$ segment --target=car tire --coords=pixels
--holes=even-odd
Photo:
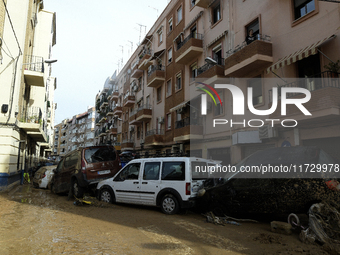
[[[170,215],[176,214],[177,213],[179,209],[179,205],[178,201],[174,195],[170,194],[166,194],[161,200],[161,209],[163,213]]]
[[[101,190],[100,191],[99,200],[102,201],[109,203],[113,203],[114,201],[114,197],[113,192],[109,189],[105,188]]]
[[[77,180],[74,180],[72,183],[72,189],[73,195],[77,198],[82,198],[84,193],[84,191],[82,187],[80,187]]]

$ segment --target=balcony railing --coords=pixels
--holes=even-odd
[[[177,51],[186,43],[192,38],[199,39],[199,40],[203,40],[203,35],[198,33],[190,33],[190,35],[186,37],[183,41],[177,44]]]
[[[229,50],[229,51],[226,52],[226,58],[227,58],[237,52],[244,48],[248,45],[246,41],[244,41],[239,45],[238,45],[234,48]],[[258,40],[267,42],[271,42],[271,37],[267,35],[257,34],[255,40]]]
[[[201,125],[201,123],[200,118],[196,118],[196,119],[188,117],[181,120],[177,121],[176,120],[175,127],[177,129],[181,128],[191,125]]]
[[[279,86],[278,87],[278,98],[282,97],[281,96],[281,88],[284,87],[296,87],[308,89],[309,91],[313,91],[324,88],[329,87],[331,87],[340,88],[340,73],[336,73],[328,71],[327,71],[305,78],[300,78],[296,81],[286,84]],[[272,102],[272,89],[270,89],[269,92],[269,102]],[[287,97],[292,97],[301,93],[289,93],[288,92]]]
[[[24,69],[26,70],[40,72],[44,73],[44,68],[43,57],[36,56],[30,55],[26,55],[25,62],[23,65],[24,65]]]
[[[22,122],[43,123],[42,122],[42,112],[40,107],[29,107],[29,108],[25,110],[24,107],[19,120]]]
[[[164,129],[155,129],[147,131],[145,137],[151,136],[154,135],[164,135]]]
[[[160,65],[155,65],[157,66],[153,66],[149,69],[148,73],[148,76],[152,75],[155,71],[159,70],[160,71],[165,71],[165,70],[164,66]]]
[[[198,68],[197,72],[197,76],[203,73],[211,68],[215,66],[215,64],[208,63],[202,66],[203,67]],[[214,58],[215,62],[216,60],[217,65],[221,65],[224,66],[224,58]]]

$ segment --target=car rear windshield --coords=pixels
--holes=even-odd
[[[114,149],[110,147],[96,147],[92,148],[89,148],[85,150],[85,159],[88,163],[92,163],[108,161],[112,161],[116,160],[116,153]]]

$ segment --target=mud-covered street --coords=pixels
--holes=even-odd
[[[58,196],[47,190],[33,188],[29,183],[24,185],[15,187],[8,192],[0,194],[0,254],[4,255],[23,254],[327,254],[319,245],[307,245],[300,242],[297,233],[288,236],[270,232],[270,222],[254,223],[244,223],[240,226],[232,225],[221,226],[208,223],[202,215],[190,212],[169,216],[161,213],[158,208],[124,205],[97,204],[96,206],[90,205],[74,206],[74,200],[67,201],[67,196]]]

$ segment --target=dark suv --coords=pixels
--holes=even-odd
[[[82,197],[85,190],[95,189],[98,182],[113,176],[121,169],[121,162],[118,154],[113,146],[93,146],[89,147],[82,147],[67,154],[63,158],[59,163],[55,171],[50,187],[53,193],[64,193],[69,192],[72,186],[71,190],[76,197]]]

